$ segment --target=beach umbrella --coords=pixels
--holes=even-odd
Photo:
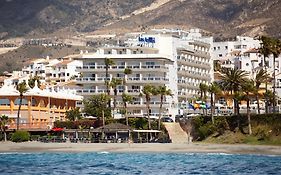
[[[194,109],[192,110],[196,109],[193,107],[195,106],[190,103],[188,103],[188,109]]]
[[[199,109],[200,108],[200,104],[196,103],[195,102],[194,107],[195,109]]]

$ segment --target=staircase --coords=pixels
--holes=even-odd
[[[164,122],[164,125],[168,132],[170,138],[173,144],[174,143],[179,144],[188,143],[188,136],[186,132],[182,129],[179,123],[171,122],[167,123],[169,122]]]

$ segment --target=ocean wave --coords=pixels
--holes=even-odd
[[[100,151],[102,152],[98,152],[98,154],[109,154],[109,152],[105,151]]]

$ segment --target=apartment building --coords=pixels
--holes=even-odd
[[[272,78],[275,69],[276,79],[276,95],[281,96],[281,76],[280,78],[281,70],[281,57],[276,58],[275,63],[275,67],[273,61],[273,56],[271,55],[265,58],[258,50],[261,46],[261,42],[257,39],[249,37],[244,37],[238,36],[233,40],[227,41],[213,42],[213,52],[212,56],[215,61],[219,61],[222,67],[231,68],[235,68],[243,70],[249,73],[249,78],[254,79],[258,71],[266,67],[268,73]],[[268,84],[269,89],[273,87],[273,82]],[[261,84],[261,88],[265,88],[265,84]],[[219,100],[223,101],[222,99]]]
[[[44,58],[46,59],[36,59],[26,64],[22,70],[23,76],[32,76],[32,77],[36,76],[40,77],[40,81],[43,83],[50,84],[54,84],[64,82],[66,82],[73,79],[78,76],[79,73],[76,71],[76,67],[80,67],[82,66],[82,62],[77,60],[72,60],[71,58],[57,59],[49,59],[49,57]]]
[[[134,101],[128,106],[129,113],[131,117],[142,117],[147,115],[145,97],[139,95],[142,91],[143,87],[148,84],[155,86],[165,86],[172,91],[173,96],[166,96],[164,102],[164,115],[174,117],[181,112],[182,108],[190,97],[198,94],[199,86],[200,83],[210,83],[213,78],[212,62],[210,54],[210,48],[212,41],[212,37],[203,37],[198,30],[185,31],[177,30],[153,30],[147,33],[135,34],[131,34],[122,46],[108,46],[100,48],[94,53],[89,53],[81,54],[77,59],[83,61],[83,66],[77,71],[81,72],[82,77],[77,79],[77,83],[84,87],[76,91],[86,99],[93,94],[106,93],[105,78],[106,80],[105,65],[105,59],[110,58],[115,64],[109,67],[110,80],[114,78],[126,79],[126,87],[122,85],[118,86],[118,96],[117,101],[121,107],[121,95],[124,91],[134,97]],[[157,118],[159,114],[160,96],[151,96],[151,117]],[[132,74],[125,75],[123,71],[127,68],[132,69]],[[110,93],[113,94],[112,88]]]

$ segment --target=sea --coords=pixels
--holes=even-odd
[[[112,175],[118,174],[125,175],[143,174],[146,175],[201,174],[233,174],[237,175],[242,174],[251,174],[255,175],[272,174],[281,174],[281,156],[267,155],[226,154],[212,153],[130,153],[93,152],[89,153],[0,153],[0,174],[9,175],[80,175],[89,174]]]

